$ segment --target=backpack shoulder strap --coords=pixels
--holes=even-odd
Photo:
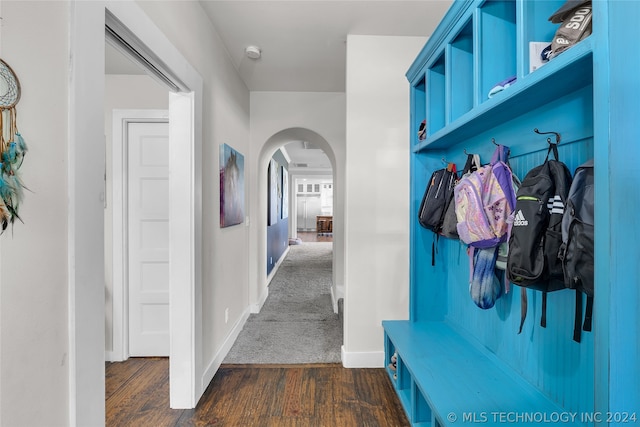
[[[508,163],[509,153],[510,155],[510,150],[508,146],[501,145],[497,145],[499,146],[495,149],[493,154],[491,160],[490,164],[493,165],[499,162],[502,162],[506,164]]]
[[[549,160],[549,157],[551,153],[553,153],[555,160],[559,160],[558,150],[557,148],[558,144],[556,143],[548,142],[548,146],[549,145],[545,161]]]
[[[473,172],[477,170],[482,166],[480,162],[480,157],[478,154],[474,154],[468,153],[467,155],[467,159],[463,170],[461,174],[462,177],[468,173],[469,173]]]
[[[518,333],[519,335],[522,331],[523,326],[526,319],[528,304],[527,291],[525,287],[520,287],[521,305],[521,316],[519,329]]]
[[[587,300],[585,312],[584,325],[582,322],[582,292],[578,289],[575,290],[576,295],[575,300],[575,313],[574,326],[573,341],[580,343],[581,341],[581,330],[588,331],[592,330],[593,297],[588,295]]]

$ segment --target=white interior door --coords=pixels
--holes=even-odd
[[[128,123],[128,163],[127,167],[128,213],[128,279],[129,301],[129,354],[134,357],[169,356],[169,156],[168,123]]]

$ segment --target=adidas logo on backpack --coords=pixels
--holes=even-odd
[[[516,215],[513,224],[513,226],[528,226],[529,223],[524,216],[522,210],[519,210]]]

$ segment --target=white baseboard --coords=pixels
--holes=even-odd
[[[105,351],[105,361],[108,362],[120,362],[125,361],[123,360],[120,354],[117,354],[113,351]]]
[[[333,310],[335,314],[338,314],[338,298],[336,298],[336,294],[335,296],[333,285],[330,289],[331,293],[331,297]]]
[[[286,257],[290,250],[290,246],[287,246],[287,247],[278,260],[269,274],[266,281],[267,285],[268,286],[273,278],[277,272],[281,264]]]
[[[250,310],[251,308],[251,313],[255,314],[259,313],[266,300],[268,296],[268,287],[271,281],[277,272],[281,264],[291,248],[288,246],[276,263],[267,278],[266,285],[262,293],[259,298],[257,303],[251,305]]]
[[[330,290],[331,290],[331,296],[333,308],[334,313],[338,314],[338,300],[342,298],[343,300],[344,298],[344,292],[343,287],[338,287],[334,288],[333,285]]]
[[[385,356],[384,351],[364,352],[346,352],[344,345],[341,348],[341,355],[342,363],[345,368],[384,368],[384,360]]]
[[[256,314],[260,312],[262,307],[264,304],[269,294],[268,287],[265,287],[262,293],[259,298],[258,302],[250,306],[250,313],[252,313]]]
[[[250,315],[248,308],[236,323],[227,338],[218,352],[205,370],[201,378],[201,391],[200,395],[202,395],[212,380],[215,374],[238,337]]]

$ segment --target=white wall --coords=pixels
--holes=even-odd
[[[87,252],[82,249],[102,241],[102,172],[104,165],[104,112],[102,108],[85,112],[86,122],[68,122],[68,116],[89,105],[102,104],[105,83],[101,79],[104,54],[104,16],[101,2],[14,2],[2,0],[2,57],[16,69],[24,89],[18,110],[19,125],[31,148],[23,167],[25,181],[34,192],[27,194],[21,211],[25,224],[16,224],[13,237],[8,232],[1,237],[0,310],[0,425],[12,426],[99,425],[104,417],[104,312],[103,249]],[[202,191],[204,229],[202,235],[203,267],[203,290],[197,303],[202,304],[203,324],[196,339],[203,341],[195,361],[201,389],[206,386],[236,324],[248,310],[248,229],[242,226],[219,230],[218,145],[225,142],[249,156],[249,92],[238,76],[220,40],[198,2],[141,2],[140,7],[145,11],[204,78],[203,116],[203,186]],[[230,307],[230,322],[225,324],[223,310]],[[78,220],[80,214],[90,211],[89,221]],[[70,49],[81,56],[70,58]],[[70,91],[69,80],[78,82]],[[89,159],[85,165],[76,159]]]
[[[265,245],[266,223],[266,210],[266,163],[277,148],[302,136],[316,137],[319,141],[309,141],[324,150],[334,165],[334,240],[333,288],[334,300],[342,297],[344,282],[344,232],[343,219],[344,193],[343,188],[345,164],[345,94],[325,92],[321,93],[297,92],[251,92],[251,159],[250,168],[252,187],[250,191],[250,199],[254,204],[250,212],[252,225],[250,263],[251,305],[259,305],[266,292],[266,249]],[[305,129],[309,131],[306,136],[296,130]]]
[[[69,390],[67,236],[68,201],[67,197],[68,91],[68,35],[69,4],[60,2],[13,2],[2,0],[1,56],[16,72],[22,87],[22,97],[17,107],[18,126],[30,149],[21,168],[25,184],[30,188],[19,211],[24,223],[18,222],[0,237],[1,266],[0,270],[0,425],[9,427],[42,425],[55,426],[68,426]]]
[[[203,254],[202,324],[202,365],[196,367],[205,387],[251,302],[249,283],[263,283],[255,267],[265,260],[254,253],[265,218],[259,218],[259,156],[264,157],[265,142],[281,130],[296,127],[309,129],[327,142],[334,154],[336,194],[335,259],[342,259],[343,244],[348,267],[337,265],[336,285],[346,284],[345,349],[347,356],[382,352],[381,319],[407,316],[408,268],[408,87],[402,76],[424,39],[349,37],[347,93],[257,93],[252,96],[239,78],[219,38],[198,2],[142,2],[138,3],[204,79],[203,116],[202,250]],[[69,123],[69,40],[83,45],[73,50],[94,61],[72,62],[86,76],[98,76],[104,44],[96,2],[20,2],[2,1],[2,57],[16,70],[24,89],[18,109],[18,124],[31,148],[23,166],[24,180],[33,192],[27,194],[21,212],[24,222],[0,238],[0,423],[4,426],[67,425],[104,416],[104,391],[94,387],[104,376],[103,293],[102,269],[93,264],[104,262],[101,251],[71,254],[67,249],[90,247],[95,234],[102,235],[102,218],[98,214],[74,229],[69,242],[68,229],[85,211],[103,211],[99,195],[103,155],[103,110],[91,111],[88,122]],[[218,146],[226,142],[245,155],[249,224],[219,229]],[[92,104],[85,91],[70,93],[77,109]],[[82,81],[96,99],[102,100],[104,87],[90,88],[90,81]],[[92,37],[80,41],[70,34],[70,27]],[[76,300],[90,302],[70,312],[70,303]],[[345,99],[349,145],[345,147]],[[68,176],[71,162],[80,174]],[[79,182],[88,169],[91,182]],[[85,164],[75,164],[77,157],[91,160]],[[92,17],[70,25],[77,16]],[[224,322],[224,309],[229,308],[229,323]],[[69,335],[80,348],[70,347]],[[69,207],[69,199],[80,203]]]
[[[105,230],[104,236],[105,242],[105,351],[113,351],[113,307],[112,294],[113,289],[112,266],[113,262],[112,251],[112,221],[113,211],[111,170],[112,170],[112,114],[114,109],[159,109],[168,110],[168,90],[153,79],[146,75],[105,75],[105,109],[104,113],[105,125],[106,157],[106,170],[107,176],[106,189]]]
[[[234,334],[238,333],[248,315],[249,297],[249,229],[246,223],[221,229],[219,225],[219,146],[225,142],[245,156],[245,212],[249,212],[251,208],[249,201],[251,184],[247,176],[251,158],[249,123],[249,92],[237,73],[221,40],[198,2],[152,2],[142,1],[137,3],[204,79],[203,109],[202,190],[202,211],[203,215],[202,246],[203,267],[202,274],[202,363],[201,386],[205,388],[233,342]],[[229,321],[225,323],[225,309],[229,310]]]
[[[383,342],[382,319],[408,319],[409,264],[409,86],[404,74],[427,39],[420,37],[351,36],[347,37],[347,75],[346,79],[347,121],[345,219],[345,274],[346,280],[345,311],[345,337],[342,363],[346,366],[383,367]]]

